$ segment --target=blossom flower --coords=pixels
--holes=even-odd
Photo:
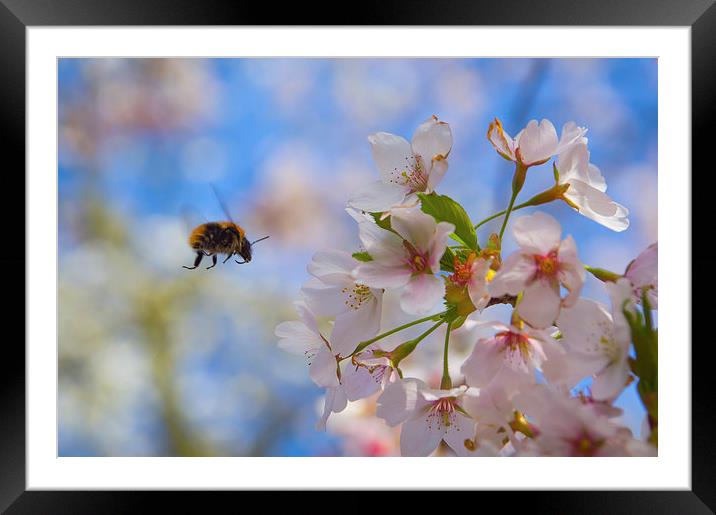
[[[586,138],[582,138],[558,156],[556,167],[559,173],[558,184],[569,186],[561,196],[567,203],[581,214],[617,232],[622,231],[629,227],[628,211],[625,207],[613,201],[606,193],[607,185],[599,169],[589,162],[590,154],[587,149]]]
[[[315,253],[307,270],[315,277],[305,284],[301,291],[306,302],[313,313],[320,316],[335,317],[335,322],[332,337],[335,341],[346,345],[336,349],[343,357],[353,351],[358,342],[374,336],[380,328],[383,290],[372,288],[356,281],[352,273],[358,262],[347,252],[336,250]]]
[[[628,355],[630,340],[628,327],[617,326],[608,310],[600,303],[586,299],[579,299],[574,306],[562,310],[556,323],[563,336],[562,342],[567,352],[567,366],[564,371],[566,383],[572,386],[585,377],[594,375],[591,391],[595,400],[606,400],[615,398],[627,384],[629,373]]]
[[[387,357],[377,354],[376,350],[368,348],[352,357],[350,362],[343,367],[341,377],[341,381],[348,400],[353,401],[368,397],[376,392],[393,380],[396,376],[389,360]]]
[[[327,419],[331,413],[343,411],[347,404],[347,398],[338,376],[338,364],[333,346],[326,337],[321,334],[314,316],[302,302],[295,303],[301,320],[281,322],[275,329],[275,333],[279,340],[279,347],[289,353],[305,357],[309,364],[309,374],[314,383],[321,387],[326,388],[324,412],[316,427],[320,430],[324,430]]]
[[[545,119],[538,123],[537,120],[531,120],[523,130],[513,139],[505,132],[499,119],[495,118],[488,128],[487,137],[497,152],[504,158],[527,167],[543,164],[552,157],[566,150],[586,133],[586,129],[578,126],[573,122],[566,123],[563,127],[560,139],[558,139],[555,127],[549,120]]]
[[[433,217],[424,213],[418,208],[400,208],[391,210],[391,224],[393,231],[384,230],[371,222],[363,222],[359,224],[360,239],[373,260],[359,264],[355,271],[356,280],[372,288],[396,288],[405,286],[400,302],[402,310],[410,314],[418,314],[428,312],[443,297],[444,291],[443,281],[434,275],[440,271],[440,260],[445,250],[449,234],[455,230],[454,225],[446,222],[437,223]]]
[[[480,310],[484,308],[490,300],[490,296],[487,287],[487,279],[490,272],[491,259],[487,259],[479,257],[472,251],[464,263],[456,256],[454,260],[454,272],[448,278],[449,284],[460,289],[465,288],[472,303],[475,309]]]
[[[384,132],[375,133],[368,138],[371,145],[373,158],[381,174],[381,180],[372,183],[355,193],[347,204],[354,208],[370,212],[384,212],[397,205],[405,204],[409,205],[417,203],[417,193],[431,193],[446,173],[448,166],[447,158],[452,146],[452,134],[449,124],[439,121],[437,117],[433,116],[421,124],[416,130],[410,143],[402,137]]]
[[[517,455],[526,456],[578,456],[582,457],[603,456],[655,456],[655,449],[651,446],[635,439],[627,428],[617,425],[607,417],[600,415],[588,405],[584,404],[578,399],[540,385],[527,392],[515,395],[515,405],[533,420],[537,429],[534,438],[524,440]]]
[[[489,285],[490,294],[494,297],[517,294],[524,291],[523,297],[518,306],[519,317],[535,328],[545,328],[551,325],[559,314],[561,305],[570,306],[577,300],[584,281],[585,271],[578,257],[575,243],[571,235],[561,241],[561,226],[552,216],[537,211],[535,214],[518,218],[513,227],[513,235],[522,249],[509,256]],[[560,295],[560,284],[570,292],[563,300]]]
[[[515,408],[511,399],[517,391],[508,391],[503,385],[493,381],[486,388],[470,388],[471,394],[464,397],[463,407],[476,420],[476,428],[474,441],[477,446],[489,442],[498,450],[504,446],[506,438],[514,444],[518,444],[519,440],[510,424],[515,416]]]
[[[286,321],[279,324],[275,329],[275,333],[279,340],[278,344],[281,349],[291,354],[303,356],[308,360],[309,368],[309,373],[312,379],[318,386],[327,387],[337,386],[339,382],[336,372],[336,362],[333,348],[329,341],[319,330],[315,317],[303,302],[296,302],[295,306],[301,319],[300,321]]]
[[[631,282],[635,299],[639,302],[641,302],[642,293],[646,292],[650,304],[653,310],[658,308],[658,242],[649,246],[626,267],[625,277]]]
[[[564,372],[569,386],[590,375],[594,376],[590,392],[595,400],[614,400],[628,384],[630,375],[629,350],[631,339],[630,329],[622,311],[622,306],[633,301],[631,283],[623,278],[614,283],[606,284],[612,303],[612,314],[602,304],[586,299],[579,299],[573,307],[562,310],[556,324],[563,336],[563,344],[567,352],[567,362]]]
[[[475,344],[471,353],[460,368],[469,386],[482,387],[488,386],[491,382],[496,381],[507,388],[536,382],[535,370],[543,370],[543,364],[549,360],[560,360],[564,352],[559,344],[545,332],[532,329],[521,329],[495,322],[482,323],[482,327],[496,332],[492,337],[479,339]]]
[[[443,439],[458,456],[474,455],[478,452],[486,452],[482,448],[476,449],[469,443],[465,444],[466,440],[471,441],[475,431],[475,422],[460,405],[468,389],[466,385],[446,390],[434,390],[418,379],[408,378],[389,384],[378,399],[377,416],[384,419],[389,426],[393,427],[402,423],[400,445],[402,456],[429,456]]]

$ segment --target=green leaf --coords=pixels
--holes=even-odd
[[[440,261],[441,270],[448,272],[454,272],[454,254],[450,248],[446,248],[445,252],[442,257]]]
[[[373,260],[373,259],[368,252],[362,251],[360,252],[354,252],[352,255],[353,258],[359,261],[364,262],[368,262]]]
[[[370,213],[373,218],[378,226],[386,230],[393,231],[391,225],[390,217],[389,216],[384,219],[381,219],[384,213],[380,212],[375,213]]]
[[[452,223],[455,227],[455,232],[450,236],[456,241],[474,250],[480,250],[474,226],[463,207],[458,203],[449,197],[444,195],[439,195],[435,193],[427,194],[419,193],[418,195],[422,203],[422,211],[434,217],[439,222],[447,222]]]

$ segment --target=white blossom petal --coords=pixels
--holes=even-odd
[[[518,312],[520,317],[533,327],[542,329],[551,326],[559,314],[561,301],[558,287],[545,280],[537,280],[527,286],[522,299],[518,306]]]
[[[368,397],[379,391],[381,386],[380,381],[373,376],[366,367],[358,367],[350,363],[343,371],[341,379],[346,396],[351,402]]]
[[[553,217],[545,213],[538,211],[531,215],[522,216],[516,219],[513,226],[513,232],[515,239],[525,252],[541,255],[545,255],[559,246],[561,237],[561,227],[558,221]]]
[[[348,201],[348,206],[368,212],[382,212],[390,210],[394,206],[401,204],[409,190],[405,186],[388,183],[381,181],[375,181],[358,188],[351,196]]]
[[[380,132],[371,135],[368,139],[371,146],[373,158],[381,174],[382,182],[390,184],[404,185],[406,181],[405,176],[415,167],[415,161],[410,143],[402,137],[384,132]]]
[[[406,240],[410,242],[419,250],[423,252],[428,251],[432,239],[436,232],[437,224],[433,217],[425,213],[419,208],[405,208],[395,209],[391,211],[391,227]]]
[[[428,425],[424,416],[404,422],[401,429],[400,442],[401,456],[424,457],[428,456],[435,450],[442,439],[444,434],[444,429],[435,425]]]
[[[430,162],[435,156],[447,157],[452,147],[453,141],[452,133],[448,123],[439,121],[436,117],[431,117],[420,125],[413,134],[412,141],[412,149],[414,153],[420,155],[426,164]]]
[[[558,140],[556,130],[551,122],[544,118],[538,125],[537,120],[531,120],[520,135],[518,140],[517,145],[522,162],[526,165],[532,165],[539,164],[551,158],[557,152]]]
[[[309,369],[309,374],[311,378],[318,386],[325,387],[331,387],[338,386],[337,369],[337,363],[334,355],[326,346],[322,346],[316,355],[312,359]]]
[[[388,425],[392,427],[396,426],[411,417],[415,411],[425,405],[425,402],[421,395],[419,390],[424,386],[423,382],[417,379],[407,378],[387,385],[383,392],[377,400],[376,416],[385,420]]]
[[[356,279],[362,283],[374,288],[397,288],[405,285],[410,281],[411,275],[411,270],[404,265],[399,265],[387,266],[375,261],[361,263],[355,270]]]
[[[492,297],[501,297],[505,295],[516,295],[523,290],[526,285],[536,272],[536,266],[534,261],[531,257],[520,252],[517,252],[510,255],[505,261],[499,271],[488,285],[488,289]]]
[[[412,277],[405,288],[400,300],[401,309],[406,313],[415,315],[424,314],[431,310],[444,296],[444,284],[442,280],[434,275],[430,274],[419,274]]]
[[[326,423],[331,413],[343,411],[347,405],[347,400],[345,394],[340,387],[334,388],[327,388],[324,401],[324,409],[322,417],[316,424],[316,430],[321,431],[325,431],[326,427]]]

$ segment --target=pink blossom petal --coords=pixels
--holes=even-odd
[[[527,283],[534,275],[536,271],[536,266],[534,260],[529,256],[520,252],[517,252],[512,254],[507,258],[498,272],[488,286],[488,290],[493,297],[501,297],[505,295],[516,295],[523,290]]]
[[[400,442],[401,456],[424,457],[429,456],[437,447],[444,435],[444,430],[443,426],[436,424],[429,424],[426,420],[426,415],[422,414],[418,417],[404,422],[401,431]]]
[[[376,181],[363,186],[357,189],[351,196],[348,201],[348,206],[368,212],[382,212],[390,210],[393,206],[401,204],[404,200],[408,190],[405,186],[388,183],[381,181]]]
[[[331,387],[338,386],[337,369],[337,363],[335,357],[327,347],[323,346],[313,358],[309,370],[309,374],[311,378],[318,386],[325,387]]]
[[[564,184],[573,180],[579,180],[587,182],[589,175],[589,153],[585,143],[581,142],[573,145],[563,152],[559,154],[556,164],[559,174],[559,183]]]
[[[561,227],[558,221],[553,217],[545,213],[538,211],[531,215],[521,216],[514,221],[513,232],[515,239],[525,252],[541,255],[545,255],[559,246],[561,237]]]
[[[490,299],[490,295],[488,291],[486,277],[490,267],[490,260],[486,260],[480,258],[475,260],[472,266],[472,275],[467,286],[469,296],[474,306],[478,309],[482,309]]]
[[[344,303],[345,294],[341,292],[341,287],[325,283],[315,278],[306,282],[301,289],[301,293],[306,303],[314,313],[320,316],[334,317],[337,315],[346,311],[347,307]],[[352,287],[354,283],[351,279],[351,283],[346,283],[346,287]]]
[[[378,261],[385,266],[395,266],[405,264],[406,251],[403,245],[401,237],[390,231],[381,228],[373,221],[366,221],[359,223],[359,236],[363,245],[374,261]]]
[[[455,227],[453,224],[445,222],[440,222],[437,225],[434,233],[429,243],[428,251],[428,267],[434,273],[438,273],[440,270],[440,261],[444,253],[447,246],[449,235],[455,231]]]
[[[520,317],[533,327],[541,329],[551,326],[559,314],[561,301],[559,294],[559,288],[543,280],[536,280],[524,290],[524,294],[522,300],[518,306],[518,312]]]
[[[484,451],[493,450],[489,444],[483,447],[478,444],[474,446],[475,429],[476,421],[471,418],[460,413],[456,413],[453,423],[446,429],[443,439],[447,443],[457,456],[485,456]],[[467,439],[472,445],[468,447],[464,444]]]
[[[487,386],[504,365],[504,352],[505,350],[495,338],[480,339],[475,345],[471,353],[461,367],[461,372],[464,376],[466,381],[470,386],[479,387]]]
[[[351,363],[343,370],[341,381],[348,400],[354,401],[371,396],[380,389],[381,385],[380,381],[375,378],[365,367],[357,367]]]
[[[316,424],[316,430],[321,431],[325,431],[326,427],[326,423],[331,413],[343,411],[347,405],[347,400],[345,394],[340,387],[327,388],[324,401],[324,409],[322,417]]]
[[[420,251],[425,252],[429,250],[429,246],[436,231],[437,223],[433,217],[425,213],[418,207],[408,208],[393,209],[391,212],[391,227],[406,240],[413,244]]]
[[[320,279],[325,282],[333,284],[342,284],[349,280],[351,271],[355,266],[355,260],[350,253],[339,250],[328,250],[316,252],[313,256],[312,260],[307,267],[308,272],[315,277]]]
[[[600,191],[605,192],[607,189],[607,185],[605,180],[598,167],[590,163],[588,167],[588,184],[593,187]]]
[[[583,265],[577,256],[576,243],[570,234],[560,245],[559,252],[560,269],[558,273],[561,284],[570,292],[561,304],[568,307],[574,304],[579,297],[584,283],[586,272]]]
[[[438,121],[437,117],[431,117],[420,125],[413,134],[412,143],[412,149],[414,153],[420,155],[425,163],[429,164],[432,159],[436,156],[447,157],[452,147],[453,139],[450,127],[447,123]]]
[[[380,327],[382,306],[382,294],[379,297],[367,302],[358,309],[349,309],[336,317],[331,338],[332,351],[336,354],[344,357],[351,354],[359,343],[376,335]]]
[[[420,380],[408,378],[391,383],[386,386],[383,392],[377,400],[376,416],[385,420],[388,425],[393,427],[406,420],[425,405],[425,402],[420,394],[420,389],[424,387],[424,383]]]
[[[379,132],[368,137],[371,147],[373,158],[381,174],[382,182],[390,184],[394,184],[405,185],[405,174],[409,174],[415,165],[415,159],[409,142],[403,138],[386,132]]]
[[[522,160],[526,165],[538,164],[550,158],[556,153],[558,145],[558,140],[556,130],[551,122],[544,118],[538,125],[537,120],[531,120],[520,135],[517,145],[519,149]]]
[[[626,358],[610,365],[594,378],[591,388],[592,397],[597,400],[610,400],[616,398],[626,386],[629,375],[629,367]]]
[[[411,277],[411,271],[406,265],[387,266],[375,261],[361,263],[355,270],[356,279],[360,282],[374,288],[395,288],[403,286],[407,284]]]
[[[569,121],[563,125],[559,142],[555,153],[560,154],[582,139],[587,130],[586,128],[577,126],[575,122]]]
[[[323,343],[319,336],[308,328],[302,321],[287,321],[279,324],[274,331],[279,340],[278,345],[282,350],[294,355],[302,356],[313,349],[319,348]]]
[[[433,192],[442,180],[446,173],[448,169],[448,163],[447,159],[439,159],[431,161],[430,167],[431,165],[428,181],[427,193]]]
[[[406,313],[415,315],[424,314],[431,310],[444,296],[444,282],[439,278],[430,274],[419,274],[411,278],[404,290],[400,300],[401,309]]]

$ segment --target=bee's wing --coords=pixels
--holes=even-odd
[[[218,191],[214,185],[215,184],[211,184],[212,189],[216,197],[218,202],[220,205],[224,214],[227,218],[227,219],[233,223],[234,223],[233,218],[230,213],[227,207]]]

